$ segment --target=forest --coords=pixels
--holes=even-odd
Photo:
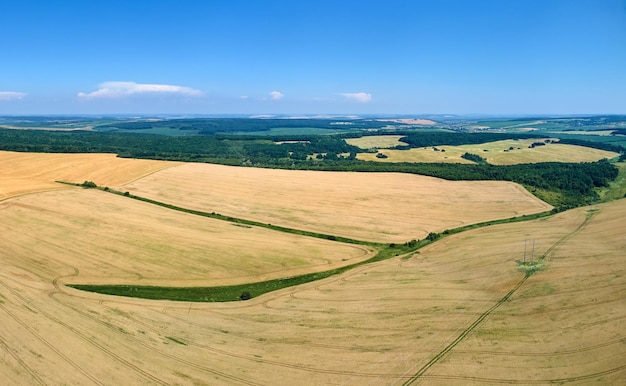
[[[540,134],[510,133],[477,133],[455,132],[414,132],[401,137],[400,141],[407,143],[406,148],[414,148],[436,146],[446,145],[453,146],[471,144],[477,144],[503,140],[514,139],[542,138]],[[403,148],[402,145],[396,148]]]
[[[312,127],[331,130],[346,129],[378,129],[387,126],[390,122],[368,119],[350,120],[308,119],[276,119],[266,118],[262,119],[256,118],[217,118],[203,119],[192,119],[144,120],[135,121],[119,122],[98,126],[97,129],[105,131],[112,130],[142,130],[160,128],[183,130],[193,130],[202,135],[209,135],[222,133],[243,132],[268,132],[273,128],[291,128]]]

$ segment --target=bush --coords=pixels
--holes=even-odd
[[[441,236],[437,233],[431,232],[431,234],[430,232],[426,238],[426,239],[430,241],[434,241],[438,239]]]
[[[84,181],[81,185],[82,187],[89,188],[97,188],[97,186],[94,182],[90,181]]]
[[[486,159],[476,154],[465,152],[461,157],[461,158],[469,160],[476,163],[481,164],[486,163]]]
[[[250,293],[251,292],[245,291],[240,295],[240,300],[248,300],[252,298],[252,297]]]
[[[415,247],[418,244],[419,240],[416,240],[414,239],[405,243],[405,246],[407,246],[411,248]]]

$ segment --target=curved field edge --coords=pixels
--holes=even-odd
[[[114,285],[64,284],[69,287],[80,290],[103,294],[157,300],[167,300],[193,302],[224,302],[244,300],[274,291],[322,279],[345,272],[362,265],[402,255],[410,256],[411,253],[443,237],[476,228],[506,223],[531,220],[552,215],[554,211],[544,212],[505,219],[495,220],[463,226],[438,233],[430,233],[425,240],[412,240],[402,244],[383,244],[357,240],[261,223],[249,220],[192,210],[106,188],[98,188],[110,193],[119,195],[178,211],[240,224],[262,227],[277,231],[282,232],[346,243],[365,245],[379,249],[378,253],[370,259],[353,264],[330,270],[265,281],[227,286],[199,287],[180,287],[146,286],[127,284]],[[94,188],[95,184],[86,182],[81,184],[57,181],[64,184]]]
[[[513,268],[526,237],[538,237],[538,253],[544,254],[546,248],[581,224],[584,210],[575,210],[537,221],[483,228],[449,237],[426,247],[407,261],[397,258],[363,266],[343,274],[263,296],[248,302],[214,303],[164,302],[98,295],[64,288],[51,288],[49,274],[42,278],[41,289],[11,273],[30,273],[13,268],[21,260],[5,253],[7,268],[1,277],[17,294],[2,288],[8,310],[25,319],[42,336],[51,336],[62,351],[105,384],[150,383],[144,378],[134,381],[135,372],[110,358],[99,358],[92,346],[85,349],[70,338],[77,332],[107,346],[121,358],[172,384],[199,384],[218,373],[214,385],[239,383],[234,377],[265,384],[402,384],[519,280],[522,275]],[[623,368],[624,336],[623,278],[612,278],[625,269],[617,247],[623,245],[617,215],[611,215],[612,223],[599,229],[612,231],[599,241],[603,231],[580,232],[587,237],[568,247],[575,237],[556,249],[548,270],[532,276],[515,295],[503,304],[460,343],[418,379],[423,384],[548,384],[560,380],[579,383],[619,384],[624,371],[598,379],[588,378]],[[24,328],[7,316],[4,339],[19,354],[30,350],[42,353],[50,367],[66,374],[63,379],[53,378],[59,371],[41,370],[39,358],[23,356],[23,361],[48,383],[87,383],[83,376],[79,381],[67,379],[77,370],[53,362],[51,356],[23,337]],[[608,245],[612,245],[614,267],[608,259],[576,266],[598,253],[606,254]],[[624,213],[624,200],[617,206],[599,206],[603,214]],[[569,270],[568,282],[556,282],[560,267]],[[64,330],[42,317],[51,315],[68,327]],[[21,384],[33,383],[24,371]],[[594,253],[585,244],[600,244]],[[69,274],[69,269],[56,270],[52,274]],[[584,253],[584,257],[570,261],[568,257]],[[575,301],[572,307],[561,303],[567,299]]]
[[[538,199],[518,184],[506,181],[450,181],[434,177],[399,173],[385,173],[289,170],[236,167],[210,164],[187,163],[152,175],[134,183],[114,188],[146,198],[204,212],[218,212],[224,215],[308,231],[382,243],[403,243],[407,240],[425,238],[429,232],[440,232],[446,229],[479,222],[551,210],[552,206]]]

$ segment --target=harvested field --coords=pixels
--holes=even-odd
[[[17,195],[40,191],[68,188],[53,181],[57,180],[81,183],[86,180],[92,181],[102,186],[113,185],[120,185],[162,169],[181,164],[176,162],[172,162],[148,160],[140,160],[119,158],[112,154],[74,154],[52,153],[24,153],[0,151],[0,200]]]
[[[407,259],[402,257],[362,266],[339,276],[271,293],[245,302],[196,304],[131,299],[86,293],[64,287],[62,283],[103,271],[124,275],[149,274],[153,265],[129,267],[124,259],[99,259],[95,246],[83,244],[68,248],[62,240],[73,232],[87,239],[98,239],[103,230],[80,216],[64,215],[63,221],[39,212],[61,209],[36,206],[39,201],[49,204],[68,192],[72,201],[98,202],[97,221],[109,221],[123,232],[133,233],[139,219],[107,218],[132,201],[93,190],[72,189],[64,192],[49,192],[7,200],[0,209],[4,220],[1,234],[0,311],[4,325],[0,334],[0,372],[7,383],[18,385],[45,384],[177,384],[184,385],[357,384],[361,385],[440,384],[547,384],[551,383],[616,384],[626,376],[625,356],[626,278],[625,242],[621,226],[626,213],[626,201],[573,210],[536,221],[495,226],[446,237]],[[535,256],[546,255],[547,268],[523,282],[524,274],[516,269],[515,260],[523,258],[524,240],[536,240]],[[45,236],[49,247],[41,249],[35,240],[47,226],[52,229],[64,225],[57,235]],[[185,286],[189,278],[171,276],[169,280]],[[173,221],[169,213],[159,212],[164,224]],[[177,274],[176,268],[184,258],[177,257],[170,268]],[[502,297],[521,283],[520,287],[504,302]],[[31,232],[30,239],[13,240]],[[180,222],[194,223],[190,215]]]
[[[404,242],[414,239],[422,239],[432,232],[438,232],[468,224],[550,210],[551,206],[539,200],[516,183],[485,181],[478,182],[450,181],[422,176],[394,173],[355,173],[278,170],[203,164],[183,164],[142,178],[119,188],[137,195],[187,208],[254,220],[264,223],[369,241],[388,242]]]
[[[536,138],[526,140],[506,140],[474,145],[448,146],[437,146],[436,150],[432,147],[401,150],[382,149],[378,151],[389,158],[376,158],[376,154],[368,153],[358,153],[357,158],[362,160],[382,162],[434,162],[457,163],[474,163],[460,157],[467,152],[476,154],[486,159],[488,163],[496,165],[508,165],[526,163],[551,162],[588,162],[597,161],[604,158],[610,159],[620,155],[617,153],[580,146],[551,143],[541,146],[529,148],[532,143],[538,141]]]

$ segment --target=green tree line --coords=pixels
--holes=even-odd
[[[232,118],[198,118],[196,119],[175,119],[132,121],[124,121],[98,126],[98,130],[140,130],[162,128],[185,130],[194,130],[203,135],[211,135],[221,133],[244,132],[258,132],[269,131],[274,128],[291,128],[312,127],[333,130],[376,129],[388,126],[390,122],[368,119],[346,120],[310,119]]]
[[[278,144],[267,138],[249,138],[206,136],[188,136],[174,137],[143,134],[99,132],[59,132],[28,130],[0,130],[0,150],[20,151],[24,152],[115,153],[121,157],[216,163],[231,165],[248,165],[271,168],[368,172],[398,172],[425,175],[452,180],[493,180],[517,182],[527,187],[532,192],[556,207],[563,209],[593,202],[597,197],[594,188],[604,186],[617,177],[618,169],[606,160],[584,163],[560,163],[556,162],[500,166],[486,164],[392,163],[367,162],[355,159],[358,148],[348,145],[343,139],[336,136],[310,136],[304,141]],[[308,156],[315,154],[325,154],[316,160]],[[480,141],[484,141],[487,137],[476,134],[467,135],[479,135]],[[462,139],[466,134],[459,134]]]

